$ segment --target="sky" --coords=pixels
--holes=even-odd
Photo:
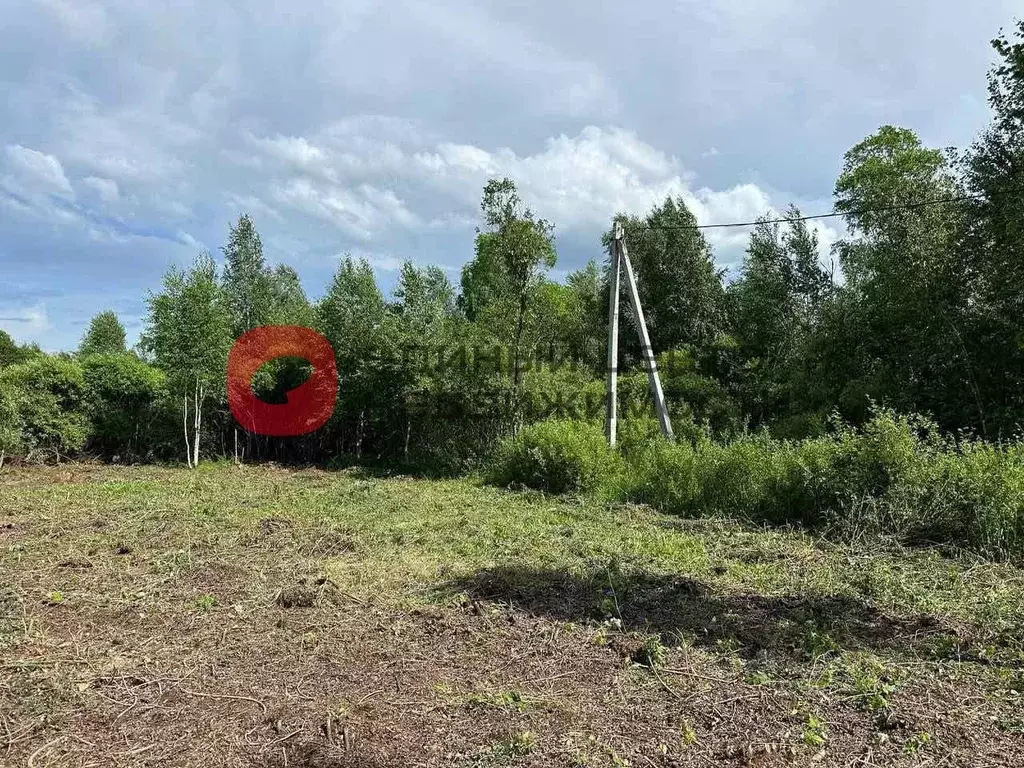
[[[482,187],[490,177],[510,176],[534,212],[555,224],[559,257],[555,278],[602,256],[600,238],[614,212],[642,214],[669,195],[683,197],[702,224],[747,221],[795,202],[808,214],[832,210],[832,188],[846,149],[885,123],[913,128],[930,147],[966,146],[989,119],[984,78],[994,58],[988,41],[1024,13],[1023,0],[975,0],[969,7],[952,0],[814,0],[635,0],[629,3],[420,0],[385,3],[362,0],[209,2],[137,0],[0,0],[0,326],[20,342],[37,341],[45,350],[74,349],[94,313],[117,311],[133,342],[143,327],[147,297],[171,265],[185,266],[203,249],[218,256],[230,223],[245,211],[254,216],[269,262],[295,266],[311,299],[321,295],[344,254],[369,259],[387,292],[403,260],[444,266],[454,279],[472,252]],[[742,259],[746,230],[712,230],[707,233],[719,265],[734,272]],[[844,232],[840,219],[815,222],[823,255]]]

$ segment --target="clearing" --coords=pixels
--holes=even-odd
[[[683,521],[636,507],[504,492],[463,480],[427,480],[347,472],[210,465],[193,472],[175,468],[69,465],[6,469],[0,476],[0,764],[14,766],[314,766],[329,768],[544,766],[1018,766],[1024,758],[1022,571],[1010,565],[952,560],[931,552],[844,545],[792,531],[759,530],[720,520]]]

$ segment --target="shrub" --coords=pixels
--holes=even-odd
[[[1001,446],[966,439],[947,451],[932,453],[922,471],[892,491],[887,506],[889,525],[905,540],[911,543],[944,543],[992,557],[1003,558],[1024,555],[1024,445],[1017,443]]]
[[[526,423],[557,419],[591,420],[601,418],[604,412],[604,383],[594,379],[586,372],[574,367],[564,367],[553,370],[544,368],[528,371],[522,377],[521,405],[523,418]]]
[[[503,484],[518,484],[555,492],[598,491],[683,516],[725,515],[761,523],[818,526],[826,523],[838,534],[870,533],[891,536],[907,544],[938,544],[995,558],[1024,559],[1024,441],[998,445],[973,440],[941,438],[933,423],[918,415],[903,416],[880,408],[860,430],[840,425],[833,435],[793,442],[774,439],[767,434],[745,435],[725,445],[707,439],[665,441],[653,419],[634,419],[623,422],[618,452],[607,448],[600,427],[582,422],[547,422],[525,429],[518,439],[504,444],[491,478]]]
[[[0,374],[0,389],[7,388],[13,395],[21,426],[21,438],[26,449],[53,450],[57,457],[82,448],[89,433],[89,423],[84,410],[84,380],[81,366],[73,360],[56,357],[43,356],[5,369]]]
[[[20,455],[25,451],[22,439],[20,418],[17,408],[15,393],[10,385],[0,383],[0,466],[3,462],[3,457]]]
[[[503,442],[487,476],[490,481],[500,485],[519,485],[555,493],[601,492],[612,494],[622,474],[623,464],[621,456],[607,445],[604,434],[599,426],[582,421],[552,420],[524,427],[517,437]]]
[[[93,428],[91,443],[100,451],[109,455],[120,454],[139,456],[152,452],[162,440],[170,440],[170,414],[162,407],[166,394],[166,377],[164,373],[129,353],[88,354],[82,361],[86,411]]]
[[[666,512],[683,515],[701,514],[696,501],[700,495],[700,480],[698,475],[696,450],[687,442],[670,443],[659,436],[629,455],[628,485],[625,493],[629,500],[648,504]]]
[[[834,463],[835,493],[843,500],[868,497],[883,498],[893,489],[921,478],[930,455],[945,448],[934,423],[919,415],[901,416],[888,409],[876,409],[868,422],[859,431],[842,426],[836,439],[837,445]]]
[[[772,507],[777,488],[785,474],[785,456],[780,445],[763,436],[748,436],[726,445],[706,444],[697,451],[697,474],[701,491],[696,503],[707,512],[757,519],[768,516],[774,517]]]

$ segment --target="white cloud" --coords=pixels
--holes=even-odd
[[[52,155],[16,144],[5,147],[6,166],[11,172],[18,187],[29,194],[58,194],[73,196],[73,191],[59,160]]]
[[[570,269],[599,248],[598,236],[616,210],[641,214],[668,195],[682,196],[702,223],[743,220],[786,207],[791,192],[813,213],[825,210],[843,151],[882,123],[907,124],[932,146],[966,145],[987,118],[984,70],[992,63],[988,41],[1010,19],[1013,0],[979,0],[965,16],[959,4],[940,0],[924,15],[914,4],[754,3],[750,0],[641,0],[630,11],[574,0],[552,4],[410,0],[398,9],[368,0],[293,0],[287,3],[159,3],[149,0],[13,0],[14,24],[0,25],[0,69],[5,86],[0,147],[0,286],[31,269],[43,286],[87,285],[100,294],[115,282],[136,296],[157,285],[167,263],[191,257],[187,236],[216,249],[239,212],[254,213],[270,258],[298,265],[311,296],[321,290],[335,254],[351,247],[455,268],[471,256],[481,188],[490,175],[515,178],[529,206],[556,225],[562,267]],[[736,263],[746,243],[746,229],[707,231],[721,263]],[[829,221],[815,224],[825,250],[842,223]],[[60,328],[71,301],[65,298],[47,307]],[[706,154],[698,180],[687,168]],[[880,13],[894,23],[871,26]]]
[[[114,180],[120,183],[128,181],[165,185],[182,178],[192,165],[185,157],[189,157],[208,139],[199,128],[169,113],[168,97],[174,75],[164,75],[146,82],[148,101],[127,106],[108,106],[91,95],[73,87],[60,105],[55,119],[62,155],[69,161],[93,171],[93,175]]]
[[[203,244],[197,240],[189,233],[180,229],[176,231],[176,236],[179,242],[197,251],[204,250]]]
[[[393,254],[365,250],[356,248],[336,255],[338,259],[350,257],[356,260],[364,259],[375,269],[379,271],[390,272],[395,272],[400,270],[405,260]]]
[[[37,0],[38,4],[47,10],[53,19],[59,24],[66,35],[71,38],[92,46],[100,47],[111,41],[115,31],[114,26],[105,10],[102,6],[87,0]]]
[[[0,328],[6,331],[16,340],[23,343],[33,340],[40,334],[49,331],[52,327],[45,305],[40,303],[32,306],[0,305]]]
[[[267,154],[286,164],[299,169],[314,169],[323,164],[326,159],[326,155],[323,150],[301,137],[290,137],[280,136],[273,138],[260,138],[250,135],[249,139],[257,148],[262,150]]]
[[[393,238],[398,231],[464,232],[479,223],[479,200],[482,188],[489,178],[508,176],[516,182],[525,201],[537,214],[555,223],[557,233],[594,244],[614,214],[621,212],[643,215],[667,197],[682,198],[702,225],[752,221],[763,215],[784,210],[789,200],[772,200],[767,192],[751,182],[724,189],[698,188],[680,160],[643,141],[633,132],[617,127],[586,126],[575,136],[562,135],[550,138],[534,154],[518,154],[509,148],[487,148],[472,144],[433,141],[410,124],[392,118],[350,118],[307,137],[249,138],[256,153],[248,164],[265,175],[281,174],[258,195],[235,195],[232,199],[246,210],[267,210],[280,220],[286,210],[329,222],[343,233],[364,242]],[[751,229],[708,229],[705,234],[726,264],[741,259]],[[823,255],[839,233],[820,224]]]
[[[308,178],[296,177],[271,187],[273,202],[332,224],[342,231],[361,240],[371,240],[374,235],[394,226],[414,226],[418,219],[392,190],[378,188],[364,183],[353,188],[316,184]]]
[[[114,180],[92,176],[89,176],[82,179],[82,183],[96,192],[102,202],[108,203],[117,202],[120,196],[118,186]]]

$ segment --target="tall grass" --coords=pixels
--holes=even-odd
[[[997,559],[1024,560],[1024,442],[993,444],[972,439],[943,437],[929,420],[881,409],[859,430],[840,425],[828,436],[798,441],[777,440],[765,434],[747,435],[723,445],[701,437],[670,442],[657,438],[649,424],[626,426],[618,454],[604,447],[599,427],[581,422],[559,422],[536,425],[502,448],[490,478],[494,483],[523,485],[553,492],[595,490],[622,500],[645,503],[666,512],[683,516],[722,515],[766,523],[827,527],[850,534],[867,532],[892,536],[907,544],[937,544]]]

